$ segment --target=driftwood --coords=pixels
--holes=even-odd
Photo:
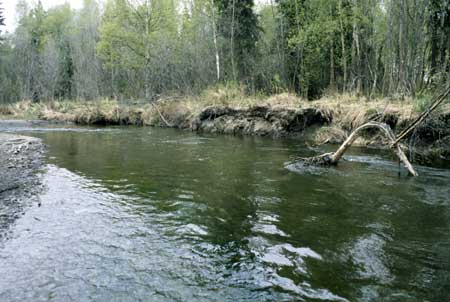
[[[407,127],[396,137],[389,125],[373,121],[368,122],[354,130],[335,153],[328,153],[309,158],[302,158],[299,160],[308,165],[325,165],[327,166],[336,165],[353,142],[360,136],[362,131],[369,128],[377,128],[387,137],[390,142],[390,146],[407,169],[411,175],[418,176],[418,174],[415,170],[402,150],[399,142],[406,137],[421,123],[441,104],[445,101],[450,94],[450,84],[441,94],[436,97],[429,108],[422,113]]]
[[[149,103],[154,107],[152,108],[155,108],[159,115],[161,119],[166,125],[167,127],[172,128],[173,126],[172,124],[168,122],[162,114],[157,105],[153,103]]]
[[[354,130],[339,148],[336,152],[323,154],[315,157],[307,158],[301,158],[301,161],[309,165],[324,165],[326,166],[337,165],[339,161],[348,149],[357,138],[361,135],[362,131],[371,128],[375,128],[380,130],[386,137],[391,143],[392,148],[412,176],[418,176],[418,174],[415,170],[402,150],[399,144],[395,143],[396,139],[395,135],[389,125],[382,123],[372,121],[365,124],[361,126]]]

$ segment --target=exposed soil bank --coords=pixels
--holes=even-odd
[[[324,144],[328,143],[337,144],[342,143],[351,131],[368,121],[374,120],[388,124],[394,131],[399,132],[411,122],[416,115],[409,112],[407,116],[404,111],[392,110],[380,112],[373,108],[358,113],[349,118],[348,112],[320,107],[303,108],[295,110],[283,108],[273,108],[260,106],[243,110],[236,110],[225,107],[209,107],[204,109],[190,124],[189,128],[195,131],[200,131],[229,134],[240,134],[276,137],[285,136],[299,136],[316,144]],[[435,115],[417,128],[413,136],[406,143],[413,161],[425,164],[429,164],[439,161],[450,161],[450,113],[441,113]],[[366,131],[365,135],[356,141],[356,145],[377,148],[386,148],[387,144],[383,135],[373,131]],[[185,127],[186,123],[177,126]]]
[[[216,133],[253,135],[277,137],[303,133],[308,128],[314,125],[324,125],[330,123],[330,118],[320,110],[316,108],[307,108],[294,110],[286,108],[274,108],[266,106],[258,106],[246,109],[236,109],[228,107],[218,106],[210,106],[201,111],[199,115],[193,118],[189,123],[189,128],[195,131]],[[187,126],[186,122],[179,126]]]
[[[14,222],[20,215],[23,211],[23,208],[37,201],[36,194],[40,188],[40,183],[39,178],[36,174],[36,170],[42,167],[44,147],[41,141],[35,138],[0,133],[0,239],[6,235],[10,224]]]
[[[240,135],[253,135],[273,137],[299,137],[315,144],[337,144],[343,142],[349,133],[361,125],[371,120],[387,123],[397,133],[410,124],[423,109],[416,109],[413,101],[374,100],[366,101],[357,99],[353,96],[341,96],[325,98],[318,101],[309,102],[292,95],[285,94],[264,98],[251,98],[236,94],[230,94],[227,90],[222,95],[220,91],[197,98],[180,98],[164,99],[154,103],[144,102],[119,102],[115,100],[104,100],[88,102],[57,102],[34,104],[22,102],[9,109],[13,112],[30,112],[31,116],[50,121],[58,121],[73,122],[85,125],[91,124],[100,125],[132,125],[170,127],[201,132]],[[410,140],[405,142],[413,161],[427,164],[438,161],[450,162],[450,104],[445,104],[423,124],[418,127]],[[383,135],[368,131],[354,143],[360,146],[380,148],[386,146]]]

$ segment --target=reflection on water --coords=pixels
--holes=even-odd
[[[294,141],[277,141],[249,138],[202,136],[180,131],[143,128],[62,128],[55,126],[50,130],[41,125],[37,132],[30,128],[10,128],[43,138],[49,147],[48,156],[49,164],[41,174],[46,190],[39,196],[42,206],[30,205],[11,228],[11,236],[0,244],[0,301],[339,301],[445,301],[450,299],[450,199],[450,171],[419,167],[420,179],[398,177],[398,165],[383,154],[370,155],[352,154],[338,168],[310,170],[291,162],[295,157],[308,155],[312,152]]]

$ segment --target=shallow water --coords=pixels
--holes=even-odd
[[[149,128],[90,128],[35,125],[10,125],[3,130],[41,137],[48,146],[47,164],[40,174],[44,187],[39,196],[40,206],[33,201],[10,227],[0,246],[0,301],[354,301],[450,301],[450,170],[419,167],[420,178],[408,178],[404,170],[398,176],[398,164],[387,152],[354,150],[337,169],[307,168],[292,162],[296,157],[314,154],[324,150],[312,150],[297,141],[198,135],[188,132]]]

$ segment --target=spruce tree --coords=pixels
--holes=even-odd
[[[248,79],[252,74],[252,68],[257,52],[256,43],[259,38],[261,30],[258,24],[258,17],[254,11],[254,0],[216,0],[215,3],[218,9],[219,15],[219,31],[224,40],[224,47],[224,51],[228,53],[229,65],[232,69],[228,71],[228,78],[235,81]]]
[[[2,4],[0,1],[0,34],[1,32],[1,26],[5,26],[4,20],[5,22],[5,16],[4,18]]]

